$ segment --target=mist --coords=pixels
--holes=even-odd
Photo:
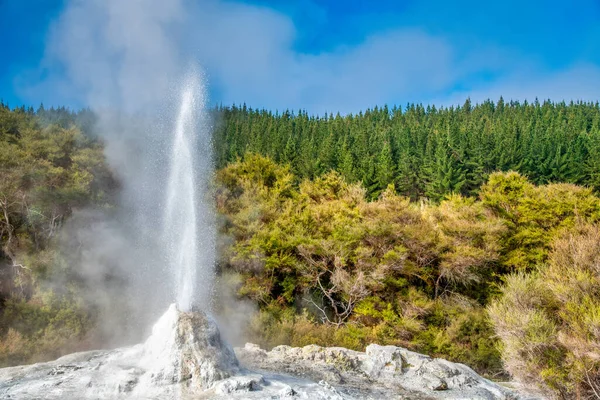
[[[42,84],[75,94],[98,118],[93,132],[104,141],[106,158],[120,185],[116,206],[108,210],[78,210],[65,227],[61,241],[61,247],[84,288],[85,303],[100,317],[94,341],[109,346],[139,341],[170,304],[176,301],[184,280],[202,281],[202,288],[194,282],[187,282],[198,290],[188,296],[188,309],[193,301],[207,309],[211,308],[210,300],[213,286],[207,274],[180,275],[178,283],[174,272],[180,251],[169,245],[169,241],[178,235],[165,234],[165,229],[179,228],[186,218],[194,218],[199,228],[198,259],[190,260],[214,271],[214,226],[208,188],[212,175],[210,123],[205,106],[205,75],[193,53],[181,54],[175,34],[178,26],[185,24],[186,16],[182,1],[138,0],[124,2],[119,0],[100,0],[84,1],[72,0],[67,3],[64,11],[49,31],[45,62],[62,71],[61,80],[49,79]],[[173,132],[176,128],[183,87],[197,81],[191,89],[197,98],[191,122],[185,122],[186,128],[197,131],[199,139],[191,143],[189,151],[197,155],[198,162],[185,166],[195,169],[197,179],[193,182],[200,211],[184,217],[177,209],[181,202],[171,194],[168,200],[171,160],[180,155],[172,150]],[[170,211],[169,220],[179,215],[175,222],[165,226],[165,211],[168,206]]]

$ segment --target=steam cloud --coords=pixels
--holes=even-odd
[[[172,260],[162,234],[166,187],[169,165],[171,140],[180,101],[179,94],[186,72],[197,61],[178,52],[177,27],[186,24],[182,1],[144,0],[95,0],[85,1],[71,0],[51,30],[48,43],[46,61],[62,69],[65,78],[51,84],[81,97],[99,117],[95,130],[106,142],[106,156],[122,186],[117,209],[107,212],[78,212],[66,228],[65,251],[80,250],[74,260],[78,273],[88,287],[88,300],[101,314],[101,336],[115,339],[114,344],[138,340],[143,328],[147,328],[176,298]],[[201,166],[205,173],[210,172],[209,163],[205,160]],[[215,255],[201,258],[210,262]],[[215,229],[205,225],[201,229]]]

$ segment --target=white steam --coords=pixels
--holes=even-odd
[[[107,159],[122,186],[116,210],[99,214],[78,213],[66,229],[66,249],[83,249],[72,260],[79,276],[88,286],[88,300],[100,312],[104,336],[120,336],[115,342],[139,340],[139,335],[173,302],[178,300],[182,309],[197,305],[209,309],[214,266],[214,222],[207,189],[212,176],[211,148],[209,122],[202,110],[206,102],[202,74],[189,66],[196,64],[192,54],[183,55],[178,51],[177,40],[173,35],[187,18],[180,0],[70,0],[50,32],[46,59],[64,73],[60,83],[46,82],[57,89],[76,93],[99,117],[95,132],[105,140]],[[181,99],[182,86],[185,99]]]

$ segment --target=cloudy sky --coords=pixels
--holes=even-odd
[[[140,103],[165,94],[166,87],[191,64],[199,64],[205,73],[211,103],[241,103],[275,110],[304,108],[313,113],[334,112],[355,112],[375,105],[419,102],[446,105],[461,103],[469,96],[474,102],[489,98],[573,100],[597,101],[600,97],[600,1],[594,0],[552,1],[548,0],[458,1],[263,0],[247,1],[191,0],[0,0],[0,36],[2,43],[0,66],[0,98],[12,105],[67,105],[72,107],[105,105],[111,102]]]

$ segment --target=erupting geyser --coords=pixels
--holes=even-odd
[[[144,355],[140,364],[151,371],[150,376],[158,377],[165,382],[186,382],[196,389],[208,389],[215,382],[226,378],[239,369],[236,357],[230,347],[223,343],[216,325],[210,314],[214,277],[215,248],[213,214],[208,195],[212,169],[212,151],[211,134],[205,114],[205,89],[196,71],[192,71],[184,81],[171,144],[163,232],[169,269],[174,278],[175,302],[154,326],[151,336],[145,344]]]
[[[164,223],[164,235],[169,263],[168,268],[172,269],[175,280],[175,296],[178,309],[182,311],[191,311],[193,305],[209,312],[213,288],[215,249],[213,213],[207,197],[209,182],[212,170],[212,146],[210,132],[205,114],[205,88],[196,73],[191,73],[186,80],[182,91],[180,107],[175,126],[170,159],[170,171],[167,189],[167,198]]]
[[[301,349],[279,346],[268,352],[250,344],[236,351],[246,365],[260,369],[260,374],[241,367],[235,353],[222,339],[217,326],[210,314],[214,278],[215,244],[214,216],[208,195],[212,169],[210,134],[204,112],[205,99],[202,84],[193,73],[186,81],[173,131],[173,142],[171,146],[163,232],[169,274],[173,276],[175,291],[172,298],[176,300],[155,324],[151,335],[143,344],[119,349],[75,353],[47,363],[0,369],[0,398],[29,400],[98,399],[296,399],[337,400],[371,398],[403,398],[519,400],[517,395],[478,376],[466,366],[432,358],[397,347],[370,345],[365,353],[338,348],[323,348],[311,345]],[[303,377],[296,378],[281,372]]]

